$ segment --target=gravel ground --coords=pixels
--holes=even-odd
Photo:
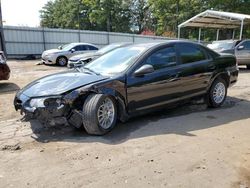
[[[101,137],[89,136],[82,130],[77,130],[72,127],[64,126],[45,127],[35,120],[28,122],[22,121],[22,116],[14,110],[13,99],[16,92],[28,83],[37,78],[53,73],[66,70],[67,69],[54,66],[36,65],[37,61],[8,61],[12,71],[10,81],[0,81],[0,187],[138,187],[175,187],[206,188],[217,187],[221,188],[234,187],[245,188],[250,186],[250,77],[250,71],[241,68],[238,84],[229,89],[228,98],[224,106],[219,109],[207,109],[205,105],[201,103],[188,104],[174,109],[166,110],[132,119],[126,123],[120,124],[109,134]]]

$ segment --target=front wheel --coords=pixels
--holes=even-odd
[[[63,56],[57,58],[57,65],[62,66],[66,66],[67,64],[67,58],[65,57],[61,57]]]
[[[208,95],[207,101],[208,107],[218,108],[219,107],[223,104],[226,98],[227,94],[227,85],[224,79],[219,78],[214,81],[207,95]]]
[[[101,94],[92,94],[87,97],[87,98],[83,106],[83,125],[87,133],[93,135],[103,135],[110,131],[112,129],[113,129],[116,124],[117,120],[117,108],[114,99],[109,96]]]

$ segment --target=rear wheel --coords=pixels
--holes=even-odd
[[[219,107],[223,104],[226,98],[227,94],[227,85],[225,80],[220,78],[217,78],[213,83],[207,95],[207,101],[208,107],[218,108]]]
[[[87,133],[93,135],[103,135],[110,131],[116,125],[117,119],[117,108],[114,99],[109,96],[101,94],[92,94],[87,97],[87,98],[83,106],[83,125]]]
[[[57,58],[57,65],[62,66],[66,66],[67,64],[67,58],[62,56],[61,56]]]

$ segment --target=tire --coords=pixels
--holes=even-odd
[[[227,85],[225,80],[221,78],[217,78],[213,83],[209,90],[207,94],[207,103],[208,107],[215,108],[217,108],[221,106],[224,102],[227,96]]]
[[[246,67],[249,71],[250,69],[250,65],[246,65]]]
[[[62,56],[61,56],[59,57],[58,57],[56,61],[57,65],[62,66],[66,66],[68,61],[66,57]]]
[[[82,109],[83,115],[83,125],[87,133],[91,135],[103,135],[107,133],[111,130],[113,129],[116,124],[117,120],[117,108],[114,99],[106,95],[100,94],[92,94],[87,97],[87,98],[83,106],[83,111]]]

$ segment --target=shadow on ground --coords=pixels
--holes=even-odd
[[[4,83],[0,83],[0,95],[3,94],[15,92],[21,89],[20,88],[18,85],[17,85],[13,83],[3,82]]]
[[[31,127],[35,135],[34,139],[40,142],[67,141],[65,142],[99,142],[107,144],[119,144],[128,140],[138,138],[146,137],[154,135],[175,134],[186,136],[197,136],[189,132],[223,125],[227,123],[239,120],[250,118],[250,102],[236,98],[229,97],[222,108],[216,109],[208,109],[205,104],[188,104],[172,109],[164,110],[153,113],[147,115],[134,118],[125,123],[119,123],[111,132],[104,136],[90,136],[83,130],[77,130],[73,127],[69,126],[57,126],[45,128],[36,120],[30,120]]]

